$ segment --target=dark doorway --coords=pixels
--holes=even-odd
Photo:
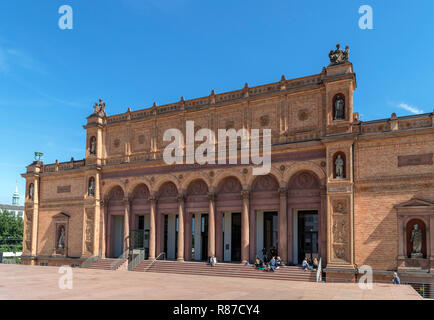
[[[201,246],[201,256],[202,260],[207,260],[208,258],[208,215],[206,214],[202,214],[201,217],[201,241],[202,239]]]
[[[264,223],[263,227],[264,227],[263,233],[264,237],[263,244],[264,242],[264,247],[269,255],[273,254],[277,256],[278,255],[277,250],[278,228],[278,221],[277,223],[278,216],[277,212],[264,212]],[[274,253],[271,253],[271,252],[274,247]]]
[[[298,214],[298,263],[302,263],[303,259],[307,257],[311,259],[318,255],[318,213],[315,209],[310,211],[299,211]]]
[[[241,213],[232,213],[232,220],[231,241],[231,260],[234,261],[241,261]]]
[[[164,225],[163,238],[164,236],[163,243],[164,243],[163,247],[163,251],[165,254],[167,259],[168,249],[168,215],[164,215]]]

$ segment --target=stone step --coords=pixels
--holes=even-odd
[[[125,261],[120,259],[106,258],[107,259],[102,259],[98,260],[86,268],[91,269],[110,270],[112,270],[112,265],[122,261]]]
[[[305,281],[314,282],[316,279],[316,271],[303,271],[300,267],[292,266],[284,266],[273,272],[267,272],[255,269],[252,265],[247,266],[240,264],[221,263],[212,268],[208,263],[200,262],[186,262],[164,261],[155,261],[150,268],[151,261],[147,260],[142,262],[136,267],[134,271],[141,272],[165,273],[194,275],[217,276],[231,277],[252,278],[261,278],[291,281]]]

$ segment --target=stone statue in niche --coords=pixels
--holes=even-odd
[[[418,224],[415,224],[412,231],[410,240],[412,244],[412,249],[411,258],[421,258],[423,257],[422,250],[422,231],[423,230],[419,229]]]
[[[344,178],[344,174],[343,169],[344,165],[344,161],[341,156],[342,155],[338,155],[335,161],[336,177],[336,178],[340,179]]]
[[[345,103],[344,99],[340,96],[337,96],[334,104],[335,112],[334,119],[337,120],[344,120],[344,113]]]
[[[96,138],[94,137],[92,137],[90,143],[90,153],[94,155],[95,153],[96,155]]]
[[[32,183],[29,188],[29,199],[32,200],[34,199],[34,186]]]
[[[63,249],[65,245],[65,229],[62,225],[60,228],[60,233],[58,243],[58,247],[59,249]]]
[[[95,181],[92,177],[89,181],[88,195],[90,196],[94,196],[95,194]]]

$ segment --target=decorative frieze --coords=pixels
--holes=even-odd
[[[71,185],[66,185],[68,186],[57,186],[57,193],[70,193],[71,191]]]
[[[433,163],[433,153],[428,153],[430,154],[412,155],[398,156],[398,167],[410,166],[423,165],[432,165]]]

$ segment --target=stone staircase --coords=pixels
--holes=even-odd
[[[111,270],[117,270],[124,263],[125,259],[107,258],[103,259],[100,259],[96,261],[87,267],[89,269]],[[118,265],[119,266],[115,269],[113,269],[113,265],[114,267],[117,263]]]
[[[151,261],[145,260],[140,263],[133,271],[140,272],[149,272],[162,273],[181,274],[230,277],[264,279],[277,280],[293,281],[316,282],[316,271],[305,271],[296,266],[284,266],[274,272],[267,272],[255,269],[253,265],[246,265],[230,263],[218,263],[214,268],[204,262],[183,262],[160,260],[155,261],[150,267]]]

